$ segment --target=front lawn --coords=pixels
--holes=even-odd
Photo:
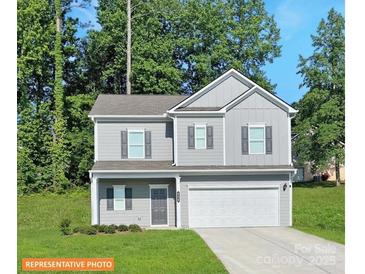
[[[294,183],[293,196],[293,227],[305,232],[313,234],[323,238],[345,244],[345,186],[343,185],[336,187],[334,183]]]
[[[47,194],[18,197],[18,273],[22,273],[21,268],[21,259],[28,257],[115,257],[115,273],[227,273],[224,267],[200,237],[194,232],[190,230],[148,230],[141,233],[134,233],[90,236],[84,235],[62,236],[58,227],[61,220],[66,217],[72,220],[71,227],[90,224],[90,201],[88,192],[83,191],[61,195]]]

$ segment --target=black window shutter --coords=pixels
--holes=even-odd
[[[194,126],[188,126],[188,148],[190,149],[194,149],[195,147],[195,139]]]
[[[132,188],[125,188],[125,209],[128,210],[132,210]]]
[[[213,126],[207,126],[206,139],[207,137],[207,149],[213,149]]]
[[[272,126],[266,126],[265,129],[265,133],[266,141],[265,139],[266,147],[266,154],[272,154]]]
[[[149,159],[152,158],[152,146],[151,148],[152,144],[151,135],[151,131],[145,131],[145,158]]]
[[[248,126],[242,126],[241,129],[241,139],[242,153],[243,155],[247,155],[248,153]]]
[[[114,210],[114,189],[112,188],[107,188],[106,190],[107,204],[107,208],[108,212],[110,210]]]
[[[121,158],[123,159],[127,159],[128,157],[128,132],[126,131],[121,131]]]

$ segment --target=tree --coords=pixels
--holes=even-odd
[[[293,131],[298,134],[298,138],[295,143],[295,149],[301,162],[307,161],[312,163],[314,170],[323,169],[334,163],[336,170],[336,181],[338,186],[340,178],[340,164],[344,164],[345,130],[345,69],[344,64],[345,54],[344,19],[342,15],[331,8],[329,12],[326,20],[322,19],[317,29],[317,34],[312,36],[312,44],[314,48],[313,54],[307,58],[300,55],[298,69],[298,73],[304,78],[301,87],[308,87],[308,92],[304,96],[296,105],[299,110],[294,122]]]
[[[52,119],[50,111],[53,83],[53,61],[52,52],[55,31],[54,29],[53,10],[47,0],[28,0],[30,1],[19,0],[17,7],[17,15],[18,19],[17,30],[17,95],[18,99],[17,114],[17,133],[18,137],[17,144],[17,157],[18,189],[19,193],[27,193],[40,191],[45,189],[49,189],[52,179],[52,174],[50,156],[51,134],[51,127]]]
[[[53,162],[54,158],[52,152],[54,146],[53,139],[55,116],[55,96],[54,92],[55,74],[55,7],[53,1],[43,0],[18,0],[17,11],[18,20],[17,29],[17,65],[18,69],[17,78],[17,87],[18,106],[17,110],[18,138],[17,148],[18,156],[18,193],[28,193],[49,190],[53,190]],[[75,3],[71,1],[62,1],[62,35],[61,43],[62,67],[62,79],[63,97],[67,96],[67,100],[72,101],[68,98],[84,92],[85,79],[83,72],[83,56],[81,40],[75,37],[78,21],[79,20],[67,17],[67,13]],[[61,152],[68,151],[72,156],[83,149],[77,146],[86,138],[77,139],[72,133],[77,130],[87,132],[88,136],[92,136],[92,129],[83,126],[83,122],[75,115],[71,115],[71,111],[64,111],[69,107],[73,109],[72,113],[77,112],[67,104],[63,112],[67,133],[64,137],[68,146]],[[73,161],[76,157],[71,157],[69,165],[65,170],[65,178],[73,184],[85,183],[85,164],[80,165],[80,169],[75,171]],[[87,150],[93,151],[90,145],[86,145]],[[69,116],[74,120],[69,121]],[[90,156],[90,152],[84,153]],[[65,186],[69,184],[65,180]],[[82,4],[79,0],[77,4]],[[83,109],[83,105],[78,105]]]
[[[132,1],[131,11],[132,15],[131,50],[128,46],[126,0],[100,0],[98,11],[98,19],[101,26],[101,31],[93,31],[89,33],[87,49],[87,76],[95,90],[105,93],[126,93],[126,70],[127,56],[133,56],[133,65],[131,69],[131,83],[134,93],[160,94],[191,93],[196,91],[216,78],[230,68],[236,68],[272,92],[274,87],[267,78],[262,68],[267,62],[272,62],[274,58],[280,55],[279,36],[279,30],[273,18],[267,14],[262,0],[228,1],[217,0],[213,1],[197,0],[184,1],[172,0]]]
[[[54,4],[55,6],[55,25],[56,29],[54,53],[55,63],[55,75],[53,97],[54,95],[54,104],[55,108],[54,112],[53,141],[51,151],[52,155],[53,175],[53,187],[56,191],[67,187],[68,181],[66,177],[66,173],[69,162],[69,152],[66,145],[66,123],[64,115],[64,100],[63,77],[63,70],[64,62],[62,48],[62,28],[63,8],[61,0],[55,0]]]
[[[244,1],[238,0],[225,2],[227,1],[188,1],[181,16],[181,22],[177,30],[184,38],[183,43],[179,48],[180,68],[185,72],[184,79],[184,90],[189,93],[198,90],[231,68],[235,68],[270,91],[273,91],[274,87],[267,78],[262,68],[267,62],[271,63],[275,57],[280,56],[279,35],[279,30],[272,16],[269,16],[265,9],[264,2],[260,0],[250,0]]]

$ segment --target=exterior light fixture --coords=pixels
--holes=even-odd
[[[178,204],[180,201],[180,191],[177,192],[177,198],[176,196],[177,200]]]
[[[286,182],[283,186],[283,190],[284,192],[287,188],[287,184]]]

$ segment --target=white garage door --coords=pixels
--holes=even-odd
[[[191,188],[189,191],[189,227],[234,227],[257,226],[275,226],[279,224],[279,188],[273,188]]]

